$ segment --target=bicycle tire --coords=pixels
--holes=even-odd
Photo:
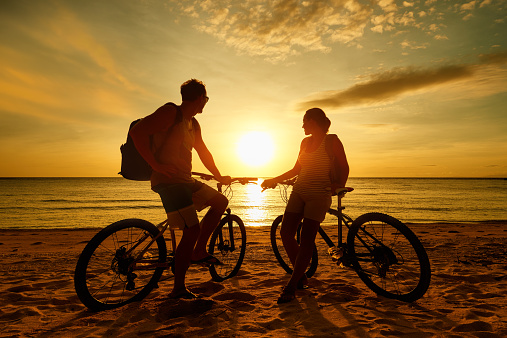
[[[152,223],[139,219],[126,219],[111,224],[100,231],[88,242],[81,254],[76,265],[74,276],[74,284],[77,295],[83,304],[92,311],[99,311],[117,308],[134,301],[139,301],[146,297],[157,284],[165,268],[159,267],[148,270],[132,270],[133,257],[146,246],[142,245],[136,248],[130,253],[125,252],[138,242],[140,237],[146,234],[153,238],[160,232]],[[142,258],[150,257],[158,262],[165,262],[167,254],[165,239],[161,235]],[[150,237],[144,242],[148,245]]]
[[[271,227],[270,236],[272,248],[275,256],[277,260],[280,265],[288,274],[292,274],[293,270],[291,266],[292,265],[284,249],[280,234],[281,224],[284,215],[279,215],[273,222]],[[305,274],[308,278],[312,277],[315,273],[318,265],[318,252],[314,243],[314,248],[313,252],[312,257],[307,270]],[[300,235],[302,224],[300,222],[297,233],[296,237],[298,244],[300,241]]]
[[[407,302],[412,302],[421,298],[429,288],[431,277],[430,263],[426,251],[417,237],[405,224],[391,216],[379,213],[367,213],[357,218],[352,224],[347,237],[347,243],[351,260],[354,268],[360,278],[371,290],[382,296]]]
[[[211,236],[209,247],[209,253],[213,255],[224,264],[222,265],[212,265],[208,268],[214,281],[221,282],[236,275],[241,267],[246,251],[246,230],[243,222],[239,216],[230,214],[224,217],[219,224]],[[232,229],[232,238],[231,236]]]

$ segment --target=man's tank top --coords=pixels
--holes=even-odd
[[[298,159],[301,166],[301,169],[294,186],[294,191],[302,195],[310,197],[321,197],[327,195],[331,195],[330,186],[331,186],[330,175],[331,162],[329,156],[326,151],[325,144],[326,137],[324,138],[319,146],[315,151],[308,152],[304,148],[300,153]]]
[[[151,183],[152,187],[165,183],[193,183],[194,181],[191,175],[192,167],[192,151],[195,141],[195,124],[193,119],[184,119],[173,127],[170,134],[161,136],[155,135],[154,143],[157,148],[161,146],[160,150],[155,152],[156,156],[161,163],[168,164],[172,164],[178,171],[171,178],[160,173],[154,171],[151,178]],[[163,145],[156,141],[166,139]]]

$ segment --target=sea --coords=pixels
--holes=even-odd
[[[157,224],[165,219],[165,213],[158,195],[152,191],[148,182],[131,181],[119,178],[0,178],[0,229],[61,229],[102,228],[116,221],[127,218],[141,218]],[[507,221],[507,179],[445,178],[349,178],[347,186],[355,188],[352,192],[346,194],[342,201],[345,213],[354,218],[366,212],[381,212],[393,216],[406,223],[451,223],[500,222]],[[234,214],[240,216],[246,226],[270,226],[274,219],[283,213],[286,203],[284,199],[290,192],[290,186],[287,190],[278,188],[262,191],[259,180],[256,184],[234,184],[224,193],[230,200],[229,206]],[[333,216],[328,215],[324,224],[337,222]],[[338,204],[334,197],[333,206]],[[212,182],[204,183],[214,186]],[[205,210],[199,213],[204,216]]]

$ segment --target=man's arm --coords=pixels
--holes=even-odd
[[[215,163],[213,157],[211,153],[205,144],[203,140],[200,126],[196,119],[193,119],[194,126],[195,130],[195,142],[194,147],[200,159],[203,164],[218,181],[223,184],[230,184],[230,176],[222,176]]]
[[[159,108],[153,113],[147,116],[140,121],[131,129],[129,133],[139,153],[154,170],[171,177],[177,170],[171,165],[167,165],[159,163],[152,152],[150,138],[154,134],[167,131],[175,122],[177,112],[176,107],[170,105],[166,105]]]

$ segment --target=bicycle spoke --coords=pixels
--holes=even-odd
[[[242,221],[237,215],[227,215],[221,222],[211,237],[209,252],[221,261],[224,265],[214,265],[210,267],[210,272],[214,281],[222,281],[237,274],[244,258],[246,247],[246,231]]]
[[[362,280],[374,291],[387,297],[396,298],[407,301],[412,301],[421,297],[428,287],[430,275],[429,262],[424,249],[414,234],[401,222],[387,215],[375,213],[363,215],[354,222],[348,238],[348,244],[352,249],[355,268]]]
[[[75,285],[79,298],[85,305],[94,310],[99,310],[117,307],[131,301],[141,299],[149,293],[159,279],[163,269],[160,265],[165,259],[167,253],[164,238],[160,237],[151,244],[151,239],[160,233],[158,229],[150,223],[142,220],[131,219],[117,222],[100,232],[88,243],[79,259],[75,275]],[[141,269],[136,269],[137,265]]]

